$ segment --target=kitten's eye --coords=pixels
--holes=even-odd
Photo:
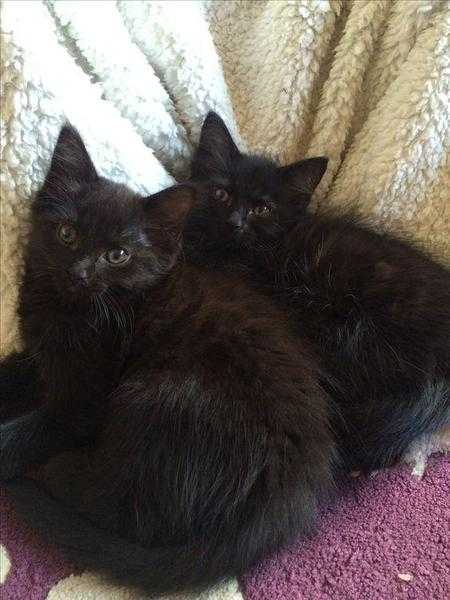
[[[106,260],[113,266],[125,264],[130,258],[130,253],[126,249],[122,248],[116,248],[108,251],[105,255]]]
[[[63,244],[68,245],[73,244],[77,237],[77,233],[74,227],[70,225],[66,224],[62,224],[58,227],[57,234],[59,239]]]
[[[254,214],[257,216],[266,216],[271,212],[271,208],[269,206],[265,205],[257,207],[254,210]]]
[[[217,189],[216,191],[215,189],[214,195],[215,199],[221,202],[225,202],[229,200],[229,196],[228,192],[224,189]]]

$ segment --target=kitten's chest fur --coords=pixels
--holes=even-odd
[[[154,368],[161,366],[174,365],[173,361],[187,363],[211,331],[211,310],[221,311],[221,297],[217,298],[214,309],[209,309],[215,292],[208,291],[207,284],[216,278],[220,279],[222,275],[210,273],[206,276],[194,266],[181,266],[159,285],[151,289],[145,297],[136,312],[136,325],[127,365],[132,365],[134,360],[142,358],[149,359]]]
[[[136,315],[135,333],[126,366],[134,366],[138,361],[155,372],[159,369],[176,371],[190,375],[194,371],[202,371],[208,378],[221,377],[224,363],[232,363],[243,360],[241,348],[254,345],[253,336],[270,339],[288,333],[284,328],[285,318],[276,309],[271,301],[254,291],[240,276],[202,269],[185,263],[176,269],[160,287],[151,289]]]
[[[100,308],[101,304],[66,306],[53,294],[41,288],[38,292],[25,281],[22,289],[19,307],[19,311],[22,334],[31,357],[38,369],[42,386],[48,398],[63,398],[71,405],[75,399],[88,401],[95,396],[104,398],[106,394],[112,390],[118,379],[127,351],[133,325],[129,315],[116,308],[115,313],[110,309]]]

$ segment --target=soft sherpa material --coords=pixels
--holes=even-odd
[[[1,18],[1,245],[1,354],[19,346],[15,308],[30,197],[42,182],[61,123],[68,118],[80,131],[100,173],[149,194],[186,175],[190,156],[203,119],[210,108],[220,113],[243,148],[268,153],[286,163],[308,155],[329,155],[331,165],[315,197],[315,207],[355,205],[390,230],[403,229],[431,247],[442,261],[450,261],[450,4],[447,0],[271,0],[126,1],[4,0]],[[60,598],[89,597],[91,580],[82,578],[87,596],[62,592]],[[97,590],[90,597],[102,597]]]

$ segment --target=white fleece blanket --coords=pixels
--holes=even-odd
[[[355,205],[378,220],[381,227],[406,231],[430,246],[444,262],[450,260],[450,3],[446,0],[282,0],[117,1],[5,0],[2,6],[1,33],[1,234],[1,332],[2,354],[19,344],[15,308],[30,198],[43,179],[60,126],[67,118],[79,129],[101,173],[144,192],[153,192],[188,174],[189,159],[203,119],[209,108],[220,112],[243,148],[271,154],[285,164],[306,156],[329,155],[329,169],[316,194],[315,205]],[[234,589],[219,597],[238,598],[239,592]]]

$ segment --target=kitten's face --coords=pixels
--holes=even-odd
[[[224,220],[237,235],[241,235],[248,231],[262,225],[270,219],[275,217],[278,209],[276,190],[277,166],[267,160],[256,158],[250,158],[242,155],[235,159],[229,169],[221,174],[211,173],[208,195],[211,212],[219,213]]]
[[[264,233],[270,235],[285,230],[288,225],[295,224],[305,211],[314,190],[326,169],[327,158],[313,158],[285,167],[280,167],[274,162],[263,157],[245,155],[239,151],[223,121],[214,113],[209,113],[203,126],[198,149],[192,165],[192,179],[203,186],[203,201],[197,212],[203,211],[203,215],[199,215],[199,222],[208,223],[209,234],[226,242],[233,241],[238,244],[251,243]]]
[[[55,293],[66,301],[77,303],[119,288],[138,292],[148,287],[171,268],[179,251],[179,229],[186,203],[190,202],[191,192],[178,188],[147,198],[140,197],[125,187],[99,177],[79,136],[72,128],[65,127],[60,134],[47,178],[33,205],[34,222],[30,243],[29,256],[33,263],[36,281],[45,280]]]
[[[84,297],[101,293],[111,287],[135,289],[147,284],[152,277],[155,259],[143,209],[143,200],[135,196],[126,188],[101,180],[82,186],[77,192],[61,202],[57,199],[43,202],[38,199],[34,208],[35,220],[34,243],[44,261],[43,267],[51,276],[58,293],[67,297]]]
[[[279,206],[276,201],[276,190],[274,185],[276,170],[276,166],[269,162],[262,159],[250,159],[246,157],[234,162],[232,171],[220,173],[211,173],[211,177],[198,183],[201,199],[190,216],[188,223],[188,229],[195,228],[197,236],[206,235],[213,241],[219,241],[224,244],[239,246],[247,243],[259,235],[263,229],[276,229],[280,216]]]

